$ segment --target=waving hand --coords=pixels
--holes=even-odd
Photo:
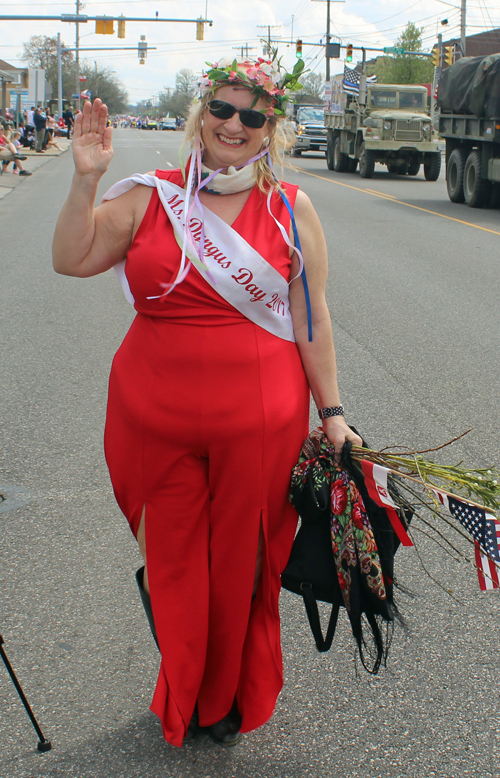
[[[72,147],[76,173],[82,176],[102,176],[106,171],[113,156],[112,141],[112,127],[107,127],[107,106],[97,97],[93,103],[86,101],[81,112],[75,117]]]

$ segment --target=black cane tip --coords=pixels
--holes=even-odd
[[[46,752],[51,750],[52,749],[51,742],[46,740],[44,740],[38,742],[37,747],[38,751],[42,752]]]

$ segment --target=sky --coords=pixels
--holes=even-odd
[[[137,51],[100,51],[81,52],[81,57],[113,68],[127,91],[132,104],[153,97],[169,87],[174,87],[176,73],[185,67],[200,74],[206,61],[215,62],[223,56],[237,56],[248,43],[249,55],[262,56],[262,37],[268,37],[268,27],[286,67],[294,66],[296,39],[302,39],[305,64],[312,72],[326,74],[323,47],[311,45],[326,39],[327,0],[107,0],[103,2],[87,0],[79,12],[91,16],[99,15],[152,18],[191,19],[203,17],[213,20],[212,28],[206,25],[204,42],[196,41],[195,23],[161,22],[126,22],[126,38],[120,39],[115,35],[95,35],[95,21],[80,25],[80,47],[136,47],[141,35],[145,35],[148,45],[157,49],[149,52],[145,64],[140,66]],[[423,29],[423,48],[430,51],[441,31],[444,40],[460,36],[460,0],[348,0],[337,2],[330,2],[332,40],[375,49],[391,46],[410,20]],[[64,43],[74,46],[76,25],[58,21],[8,21],[0,20],[0,59],[22,68],[22,44],[35,34],[53,36],[60,32]],[[0,0],[0,15],[53,15],[75,13],[76,2],[46,2],[42,0],[18,0],[10,3]],[[467,34],[474,34],[500,26],[500,3],[496,0],[467,0]],[[344,63],[343,58],[331,60],[331,74],[342,72]],[[354,65],[362,53],[354,51]]]

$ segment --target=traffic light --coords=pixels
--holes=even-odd
[[[125,19],[118,19],[118,38],[125,38]]]
[[[453,65],[454,47],[452,46],[446,46],[445,49],[445,61],[447,65]]]
[[[296,43],[296,54],[297,58],[302,58],[303,55],[302,52],[303,43],[302,40],[298,39]]]
[[[114,34],[114,23],[113,19],[107,19],[104,18],[96,20],[96,25],[95,34]]]
[[[138,43],[138,50],[139,64],[143,65],[145,64],[145,60],[147,56],[147,44],[145,35],[141,35],[140,41]]]
[[[434,66],[434,67],[438,68],[440,63],[440,51],[438,47],[434,47],[432,51],[432,62]]]
[[[200,41],[204,40],[204,23],[202,19],[202,17],[200,17],[200,18],[196,23],[196,40]]]
[[[346,49],[346,61],[348,62],[352,62],[353,56],[353,48],[352,44],[347,44]]]

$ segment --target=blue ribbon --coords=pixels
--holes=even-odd
[[[305,264],[304,262],[301,274],[304,290],[307,311],[308,339],[311,343],[313,339],[312,330],[312,318],[310,298],[305,268]],[[302,254],[302,251],[293,210],[284,192],[280,189],[277,189],[290,215],[294,237],[295,245]]]

